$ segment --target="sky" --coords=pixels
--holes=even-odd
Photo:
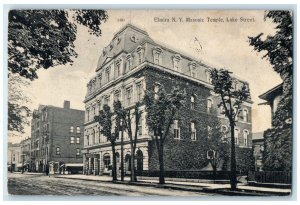
[[[265,36],[274,34],[274,30],[275,24],[269,21],[264,21],[264,10],[236,10],[231,11],[221,10],[217,11],[211,10],[204,11],[198,10],[108,10],[109,20],[101,26],[102,32],[102,37],[96,37],[88,34],[87,29],[82,26],[78,26],[77,40],[75,42],[75,48],[78,54],[78,58],[74,59],[73,66],[67,65],[38,71],[39,79],[32,82],[30,86],[23,89],[31,99],[31,103],[28,105],[30,109],[37,109],[39,104],[50,105],[62,107],[64,99],[71,101],[71,108],[84,110],[84,105],[83,101],[86,93],[86,84],[95,73],[96,66],[100,55],[104,47],[108,45],[116,33],[127,24],[130,23],[146,31],[153,40],[164,45],[210,65],[217,68],[225,68],[233,72],[238,78],[249,82],[251,95],[253,101],[252,110],[252,133],[261,132],[267,129],[271,126],[271,111],[269,106],[265,105],[257,105],[264,101],[257,97],[263,93],[281,83],[279,75],[273,71],[272,67],[266,59],[262,59],[262,53],[258,53],[249,46],[248,36],[255,36],[262,32]],[[20,137],[9,137],[9,142],[18,142],[25,137],[30,136],[30,127],[26,127],[26,133]],[[203,19],[203,22],[185,22],[186,18],[192,18]],[[240,22],[241,17],[243,19],[254,19],[254,22]],[[196,38],[203,49],[197,51],[199,44],[194,44]],[[157,22],[158,17],[160,19],[169,19],[169,22]],[[227,19],[236,18],[238,22],[226,22]],[[221,18],[225,22],[209,22],[213,19],[219,20]],[[173,17],[178,21],[172,22]],[[182,23],[178,18],[182,18]]]

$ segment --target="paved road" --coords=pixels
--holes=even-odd
[[[194,196],[209,195],[206,193],[196,192],[180,191],[168,189],[150,187],[136,186],[130,185],[116,184],[109,182],[86,181],[77,179],[72,179],[49,177],[42,175],[37,174],[33,175],[14,173],[13,174],[9,173],[8,176],[8,193],[15,195],[87,195],[110,196]]]

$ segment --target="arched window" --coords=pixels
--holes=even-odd
[[[221,128],[222,136],[222,140],[226,140],[227,139],[228,127],[226,125],[222,125]]]
[[[212,84],[212,79],[210,74],[210,70],[207,70],[205,71],[206,75],[206,79],[209,84]]]
[[[125,155],[125,168],[126,172],[129,171],[131,171],[131,156],[129,153]]]
[[[213,112],[212,111],[213,100],[212,99],[208,99],[207,102],[207,112],[209,113]]]
[[[140,46],[138,46],[136,50],[138,58],[138,64],[141,64],[143,62],[144,58],[144,49]]]
[[[72,125],[70,128],[70,133],[73,133],[74,131],[74,127]]]
[[[129,72],[132,66],[132,57],[130,53],[129,56],[128,54],[126,58],[125,69],[125,73]]]
[[[195,96],[193,94],[191,97],[191,109],[195,109]]]
[[[248,146],[248,141],[249,131],[247,130],[243,130],[244,146],[248,147],[246,146]]]
[[[180,66],[181,56],[177,54],[173,56],[173,68],[175,71],[179,71],[180,70]]]
[[[162,59],[161,57],[162,49],[158,47],[155,47],[153,50],[153,60],[154,64],[161,65],[161,61]]]
[[[248,110],[247,109],[243,109],[243,120],[244,122],[248,122],[249,121],[249,117]]]
[[[76,129],[76,133],[79,134],[81,133],[80,126],[77,126]]]
[[[235,128],[234,132],[235,144],[238,145],[239,143],[239,134],[240,130],[237,128]]]
[[[191,139],[192,141],[196,141],[197,140],[196,129],[195,122],[191,122]]]
[[[193,61],[189,63],[189,68],[191,77],[196,78],[197,77],[196,68],[196,64],[197,66],[196,62]]]
[[[137,174],[140,175],[142,173],[143,169],[143,152],[141,150],[137,150],[136,154],[136,158],[137,164],[136,163],[137,169]]]
[[[109,170],[110,162],[111,164],[110,155],[107,153],[103,155],[104,168],[106,171]]]

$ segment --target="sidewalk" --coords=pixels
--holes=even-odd
[[[239,183],[238,186],[239,191],[234,192],[230,191],[230,183],[223,184],[225,183],[214,183],[210,180],[205,180],[203,179],[199,180],[195,179],[194,181],[186,179],[165,178],[165,182],[167,182],[163,185],[158,184],[158,179],[154,177],[138,177],[138,182],[130,182],[130,178],[126,176],[124,179],[124,182],[120,181],[114,182],[115,183],[142,186],[148,186],[164,188],[169,188],[179,190],[196,191],[203,192],[218,193],[226,195],[244,195],[253,196],[284,195],[288,195],[291,193],[291,189],[285,189],[262,187],[248,186],[245,184]],[[105,176],[83,175],[55,175],[55,177],[62,178],[76,179],[83,180],[105,182],[112,182],[112,176]]]

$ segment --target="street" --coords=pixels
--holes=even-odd
[[[78,179],[56,178],[53,176],[49,177],[44,175],[36,174],[32,174],[8,173],[8,193],[14,195],[81,195],[116,196],[190,196],[213,195],[211,194],[198,192],[182,191],[161,188],[138,186],[134,185],[116,184],[110,182],[88,181]]]

